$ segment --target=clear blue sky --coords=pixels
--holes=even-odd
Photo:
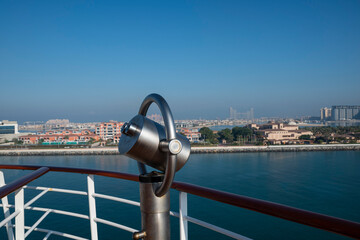
[[[168,100],[176,119],[203,118],[227,118],[229,106],[241,111],[254,107],[256,116],[278,116],[319,115],[320,107],[342,104],[360,104],[360,0],[336,1],[165,1],[0,1],[0,119],[16,120],[20,122],[56,118],[68,118],[73,121],[127,120],[135,115],[141,102],[146,95],[153,92],[162,94]]]

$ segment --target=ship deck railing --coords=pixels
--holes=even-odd
[[[86,238],[54,230],[39,228],[39,224],[46,219],[49,214],[60,214],[89,220],[91,236],[91,240],[98,240],[97,224],[100,223],[127,231],[133,233],[140,230],[118,223],[97,217],[96,203],[96,199],[100,198],[136,206],[140,206],[139,202],[113,196],[101,194],[95,192],[95,186],[94,175],[102,176],[138,182],[139,179],[137,175],[115,172],[90,169],[69,168],[63,167],[18,165],[0,165],[0,198],[2,202],[0,205],[3,209],[5,218],[0,221],[0,227],[5,227],[7,234],[9,240],[22,240],[27,238],[33,231],[44,232],[45,235],[44,240],[48,239],[53,235],[63,236],[64,238],[82,240]],[[352,238],[360,239],[360,223],[350,221],[300,209],[280,204],[230,193],[186,183],[178,182],[174,182],[171,187],[179,192],[179,208],[178,212],[171,211],[169,215],[179,218],[179,222],[180,240],[188,240],[188,222],[196,224],[232,238],[246,240],[251,239],[240,234],[220,227],[196,218],[189,216],[187,211],[188,201],[188,194],[190,194],[238,207],[258,212],[331,232]],[[46,208],[31,206],[35,202],[49,191],[70,194],[87,196],[88,200],[89,215],[66,211],[60,209]],[[83,174],[87,174],[87,191],[78,191],[76,190],[26,185],[49,172],[62,172]],[[4,175],[1,169],[32,170],[34,171],[5,185]],[[43,212],[43,215],[31,226],[25,226],[24,210],[29,210]],[[24,189],[32,189],[41,192],[26,203],[24,201]],[[8,204],[8,194],[15,193],[14,205]]]

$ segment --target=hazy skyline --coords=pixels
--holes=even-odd
[[[155,92],[161,94],[168,102],[176,119],[228,118],[230,106],[241,112],[254,107],[256,117],[267,116],[292,117],[302,115],[319,116],[320,107],[345,104],[350,105],[360,105],[360,1],[315,1],[103,1],[99,2],[79,1],[0,1],[0,119],[23,121],[45,120],[57,118],[67,118],[74,122],[117,120],[127,120],[136,114],[141,102],[146,95]]]

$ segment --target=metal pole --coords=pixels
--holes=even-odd
[[[154,190],[158,188],[162,183],[163,179],[163,175],[156,172],[145,174],[139,176],[140,184],[140,202],[142,225],[142,238],[146,235],[145,240],[170,240],[170,193],[168,192],[164,195],[160,197],[157,197]],[[134,239],[139,239],[138,234],[140,233],[136,233],[133,235]]]

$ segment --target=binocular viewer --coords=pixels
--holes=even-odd
[[[173,117],[170,109],[164,98],[157,94],[149,94],[144,100],[139,110],[139,113],[127,123],[124,124],[121,130],[122,135],[121,135],[118,147],[120,153],[138,161],[139,173],[143,175],[147,173],[145,165],[147,165],[164,173],[164,180],[161,186],[156,191],[156,195],[160,197],[168,191],[173,181],[176,172],[182,168],[189,158],[190,152],[190,144],[187,138],[180,134],[176,133]],[[148,109],[152,103],[156,103],[160,110],[164,120],[165,127],[147,118],[146,115]]]
[[[176,139],[167,140],[165,130],[166,128],[140,114],[131,119],[129,123],[125,123],[122,128],[122,135],[120,140],[119,149],[120,154],[123,154],[138,161],[139,162],[152,167],[163,172],[166,172],[167,162],[167,154],[177,155],[175,169],[176,172],[182,168],[188,159],[190,152],[190,144],[186,137],[176,133]]]
[[[138,114],[127,123],[124,124],[121,130],[122,134],[120,139],[118,148],[120,153],[137,160],[140,174],[139,178],[140,202],[142,230],[133,234],[133,239],[158,240],[170,240],[170,195],[169,190],[172,184],[176,171],[180,170],[188,160],[190,153],[190,144],[187,138],[181,135],[176,133],[173,117],[170,109],[164,98],[157,94],[150,94],[145,98],[140,107]],[[149,108],[152,103],[156,103],[160,110],[163,117],[165,126],[163,126],[147,118],[146,114]],[[162,172],[147,173],[145,164]]]

